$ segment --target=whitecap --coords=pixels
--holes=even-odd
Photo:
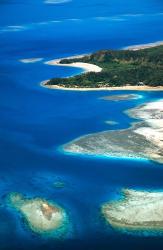
[[[53,20],[49,22],[53,23],[61,23],[63,21],[59,20]]]
[[[8,26],[7,26],[1,29],[0,31],[3,32],[10,32],[21,31],[25,29],[25,27],[24,26],[16,25],[10,25]]]
[[[69,21],[82,21],[82,19],[76,18],[72,18],[68,19],[65,20]]]
[[[70,2],[73,0],[45,0],[44,3],[47,4],[61,4]]]
[[[120,17],[116,16],[109,16],[111,17],[103,16],[100,16],[93,18],[98,21],[125,21],[125,18]]]

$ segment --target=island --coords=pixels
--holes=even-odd
[[[9,206],[17,210],[22,216],[25,220],[26,223],[31,230],[36,233],[47,235],[55,235],[55,232],[60,233],[64,231],[66,227],[67,221],[68,219],[66,213],[63,208],[62,208],[56,204],[50,201],[46,201],[45,199],[37,198],[29,199],[24,197],[22,194],[18,193],[10,193],[8,196],[8,202]]]
[[[54,78],[44,82],[41,84],[45,87],[63,89],[79,90],[108,89],[129,89],[140,90],[163,89],[163,45],[156,46],[157,47],[145,47],[145,49],[141,49],[137,50],[133,49],[121,50],[102,50],[92,54],[67,58],[63,58],[58,60],[47,62],[48,64],[58,66],[65,66],[82,68],[85,72],[85,73],[70,77],[66,78]]]
[[[108,223],[114,228],[120,230],[123,232],[137,232],[141,233],[145,232],[157,234],[163,233],[163,192],[139,191],[135,190],[123,189],[122,192],[122,198],[119,200],[110,201],[106,203],[101,206],[101,212],[105,219],[107,223]]]
[[[127,158],[136,159],[142,159],[151,160],[159,163],[163,163],[163,99],[147,103],[126,111],[126,114],[134,118],[140,120],[133,123],[130,128],[119,130],[112,130],[90,134],[81,137],[76,139],[71,142],[64,145],[63,149],[65,153],[74,154],[94,155],[94,156]]]

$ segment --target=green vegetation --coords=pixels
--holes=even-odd
[[[100,66],[103,70],[101,72],[97,73],[92,72],[79,75],[68,78],[54,78],[48,81],[45,85],[56,85],[66,87],[90,87],[94,88],[101,87],[135,85],[163,86],[163,46],[160,46],[152,48],[135,51],[125,50],[119,50],[115,51],[111,50],[105,50],[99,51],[91,55],[85,56],[82,58],[64,59],[59,62],[62,64],[69,64],[75,62],[81,62],[93,64]]]

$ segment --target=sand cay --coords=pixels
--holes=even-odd
[[[8,198],[9,204],[10,206],[14,208],[24,217],[26,222],[29,227],[33,232],[43,234],[52,233],[59,229],[59,228],[63,226],[66,220],[66,214],[64,210],[60,207],[57,205],[53,203],[40,198],[28,199],[22,196],[21,194],[17,193],[11,193]]]
[[[66,152],[79,154],[83,154],[108,157],[110,156],[122,158],[132,158],[147,159],[155,161],[159,163],[163,163],[163,100],[159,100],[159,101],[147,103],[133,109],[126,111],[128,115],[134,118],[142,120],[133,124],[130,128],[122,130],[116,130],[100,132],[101,133],[90,134],[79,138],[63,146],[65,151]]]
[[[122,231],[126,233],[125,229],[133,231],[137,230],[140,231],[149,231],[149,233],[158,233],[163,232],[163,192],[155,192],[139,191],[124,189],[122,192],[122,199],[106,203],[102,206],[101,211],[104,217],[109,224],[115,228],[124,230]]]

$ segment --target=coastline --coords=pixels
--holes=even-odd
[[[103,69],[98,66],[93,64],[78,62],[67,64],[63,64],[59,63],[64,59],[57,59],[53,60],[45,62],[45,64],[52,65],[50,66],[69,67],[80,68],[84,70],[84,72],[82,73],[95,72],[97,73],[103,71],[101,70]],[[75,57],[70,57],[65,59],[81,58],[84,56],[82,55]]]
[[[46,85],[46,84],[48,80],[46,81],[42,81],[40,85],[43,87],[50,89],[60,90],[71,91],[127,91],[125,90],[132,91],[163,91],[163,86],[154,87],[144,86],[131,86],[115,87],[108,87],[92,88],[80,88],[76,87],[72,88],[67,88],[63,86],[53,85]]]
[[[129,50],[136,51],[144,49],[153,48],[154,47],[163,45],[163,41],[158,41],[156,42],[144,44],[133,45],[132,47],[132,45],[130,46],[124,47],[123,50]]]

